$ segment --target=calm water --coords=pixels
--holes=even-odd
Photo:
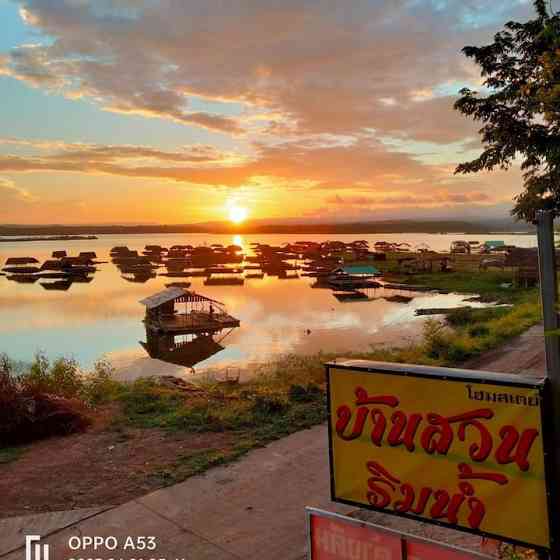
[[[195,366],[196,373],[240,368],[246,372],[247,365],[266,361],[277,355],[289,352],[315,353],[321,350],[340,353],[366,349],[373,345],[403,345],[419,337],[425,318],[414,316],[414,309],[422,307],[455,307],[465,296],[421,294],[407,304],[389,302],[382,298],[397,293],[382,289],[370,292],[374,299],[366,302],[340,303],[328,289],[312,289],[313,278],[286,280],[266,276],[262,279],[246,280],[244,286],[203,286],[203,278],[189,278],[192,289],[225,303],[229,313],[241,320],[241,326],[230,333],[221,343],[224,348]],[[135,284],[123,279],[114,264],[100,264],[90,284],[73,283],[68,291],[47,291],[39,284],[19,284],[0,276],[0,350],[15,359],[29,361],[39,349],[50,357],[73,356],[86,368],[103,355],[111,360],[121,376],[129,378],[148,373],[193,374],[191,369],[149,358],[140,343],[147,340],[143,323],[144,309],[137,301],[164,288],[166,283],[177,279],[158,277],[141,284]],[[53,250],[64,249],[72,255],[82,251],[96,251],[99,260],[109,260],[109,250],[117,244],[141,251],[149,243],[168,247],[175,244],[240,244],[248,251],[250,243],[258,242],[276,245],[303,239],[315,241],[334,239],[348,242],[358,238],[365,238],[372,244],[379,240],[427,244],[434,250],[446,250],[454,239],[490,240],[501,239],[510,244],[526,247],[536,246],[536,238],[526,235],[475,236],[414,234],[362,236],[282,235],[235,236],[195,234],[187,235],[158,235],[103,236],[93,241],[0,243],[0,262],[11,256],[33,256],[42,261],[50,256]]]

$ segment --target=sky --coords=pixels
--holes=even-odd
[[[519,169],[463,176],[453,175],[456,164],[479,155],[478,125],[451,108],[462,86],[480,90],[481,80],[477,67],[460,53],[463,46],[487,44],[507,20],[533,17],[529,0],[139,0],[0,0],[0,223],[39,224],[145,223],[174,224],[233,219],[329,221],[448,218],[473,220],[507,216],[522,183]]]

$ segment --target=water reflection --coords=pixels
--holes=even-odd
[[[188,334],[175,336],[171,334],[159,334],[146,327],[146,342],[140,342],[141,345],[152,359],[156,359],[180,366],[191,368],[205,360],[224,350],[224,346],[210,335],[196,335]],[[221,341],[225,337],[221,337]]]
[[[69,290],[73,283],[73,280],[57,280],[49,282],[40,282],[41,287],[47,290],[65,291]]]

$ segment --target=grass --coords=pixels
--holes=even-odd
[[[150,478],[162,486],[168,486],[183,481],[192,476],[203,473],[210,468],[216,466],[228,463],[239,457],[239,455],[226,452],[219,449],[205,449],[189,455],[180,455],[172,466],[172,467],[155,471]]]
[[[324,422],[326,418],[324,363],[335,358],[334,354],[321,353],[314,355],[287,355],[256,368],[250,381],[237,385],[220,384],[209,379],[200,383],[196,391],[162,384],[157,378],[144,378],[128,384],[113,380],[111,365],[100,361],[89,374],[83,374],[72,360],[59,359],[52,364],[39,354],[29,370],[7,384],[13,389],[15,383],[27,391],[48,393],[79,401],[90,410],[108,404],[119,411],[113,419],[112,429],[125,433],[128,426],[145,430],[158,429],[174,434],[228,433],[234,443],[219,449],[213,447],[178,456],[173,465],[152,475],[163,484],[170,484],[200,473],[213,466],[235,460],[250,450],[295,432]],[[498,299],[511,305],[498,308],[459,310],[449,315],[445,324],[432,319],[426,321],[422,340],[409,346],[397,348],[372,348],[366,352],[344,354],[345,356],[372,360],[445,366],[455,366],[499,345],[522,332],[540,320],[541,314],[536,290],[499,287],[506,280],[502,272],[487,272],[474,276],[457,272],[446,274],[427,274],[414,276],[414,283],[460,292],[477,293],[486,298]],[[18,459],[19,448],[6,448],[0,456],[0,464]],[[0,362],[5,372],[9,369],[5,356]]]
[[[11,447],[0,449],[0,465],[8,464],[17,460],[23,455],[27,448],[20,446],[18,447]]]
[[[435,289],[451,292],[475,294],[481,296],[482,301],[490,301],[515,304],[535,300],[538,296],[538,288],[526,289],[512,285],[512,273],[501,271],[485,271],[483,272],[465,272],[429,273],[398,277],[399,281],[403,283],[428,286]],[[503,287],[509,283],[510,287]]]
[[[326,420],[325,390],[317,385],[291,385],[284,391],[278,386],[275,390],[261,382],[250,383],[237,386],[222,386],[218,384],[207,384],[202,392],[191,393],[164,387],[154,378],[139,380],[126,386],[117,398],[122,405],[122,415],[114,420],[117,427],[128,426],[146,429],[163,429],[173,433],[194,433],[227,432],[231,434],[235,443],[222,449],[211,448],[179,456],[171,467],[157,471],[152,475],[159,483],[164,485],[176,483],[196,474],[200,474],[210,467],[231,462],[253,449],[302,429],[309,428]]]

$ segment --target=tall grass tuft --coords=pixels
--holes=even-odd
[[[109,373],[101,367],[92,375],[87,376],[82,374],[76,361],[68,358],[60,358],[51,363],[44,354],[38,353],[29,368],[17,374],[14,365],[5,354],[0,355],[0,447],[22,444],[54,435],[64,435],[85,430],[90,424],[90,405],[94,402],[102,400],[100,394],[108,395],[107,389],[115,383],[109,379]]]

